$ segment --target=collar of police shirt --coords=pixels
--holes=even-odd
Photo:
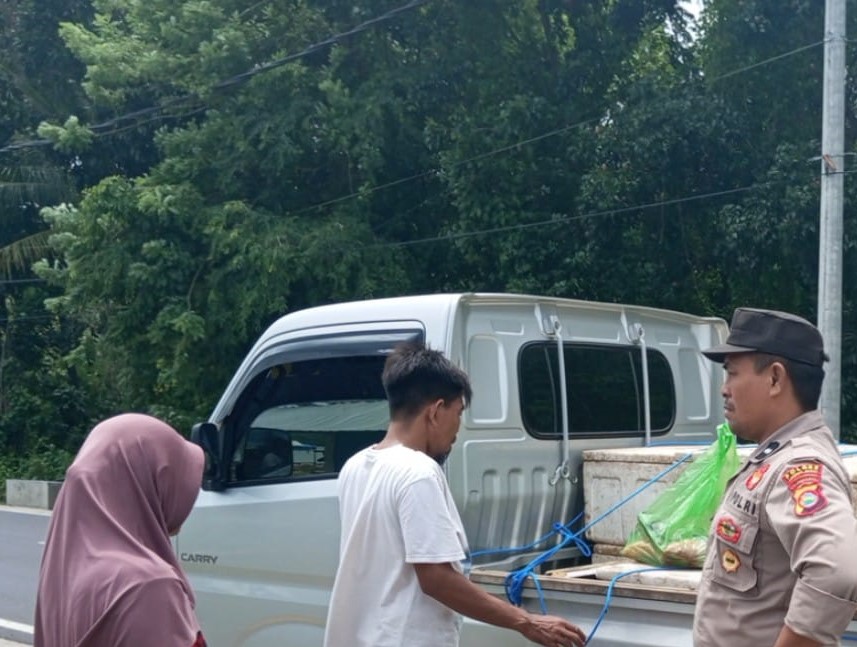
[[[824,427],[825,423],[819,410],[814,410],[805,413],[795,418],[772,434],[749,459],[749,463],[757,464],[763,462],[785,446],[794,438],[811,432]]]

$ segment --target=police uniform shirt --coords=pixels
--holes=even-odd
[[[712,535],[698,593],[694,627],[694,647],[772,647],[785,623],[795,632],[828,646],[835,646],[857,610],[857,520],[854,513],[849,475],[843,464],[834,438],[817,410],[798,417],[773,434],[742,467],[730,483],[712,524]]]

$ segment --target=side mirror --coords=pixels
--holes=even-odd
[[[196,424],[192,427],[190,440],[201,447],[205,453],[206,462],[202,485],[203,489],[218,491],[224,489],[224,481],[221,467],[222,465],[220,447],[219,429],[214,423],[205,422]]]

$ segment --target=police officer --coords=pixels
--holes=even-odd
[[[736,436],[759,445],[730,483],[712,524],[712,535],[698,595],[694,627],[694,647],[796,647],[835,646],[857,610],[857,528],[849,478],[832,434],[817,409],[826,358],[820,332],[806,320],[783,312],[740,308],[735,310],[727,343],[702,351],[707,358],[723,364],[727,375],[722,389],[725,416]]]

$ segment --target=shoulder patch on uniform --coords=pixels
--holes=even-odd
[[[810,516],[827,506],[828,501],[823,492],[822,482],[823,464],[816,462],[807,462],[788,467],[783,474],[783,480],[792,494],[794,502],[794,511],[797,516]]]
[[[764,464],[752,472],[746,480],[745,485],[748,490],[753,490],[760,484],[765,474],[770,467],[770,464]]]

